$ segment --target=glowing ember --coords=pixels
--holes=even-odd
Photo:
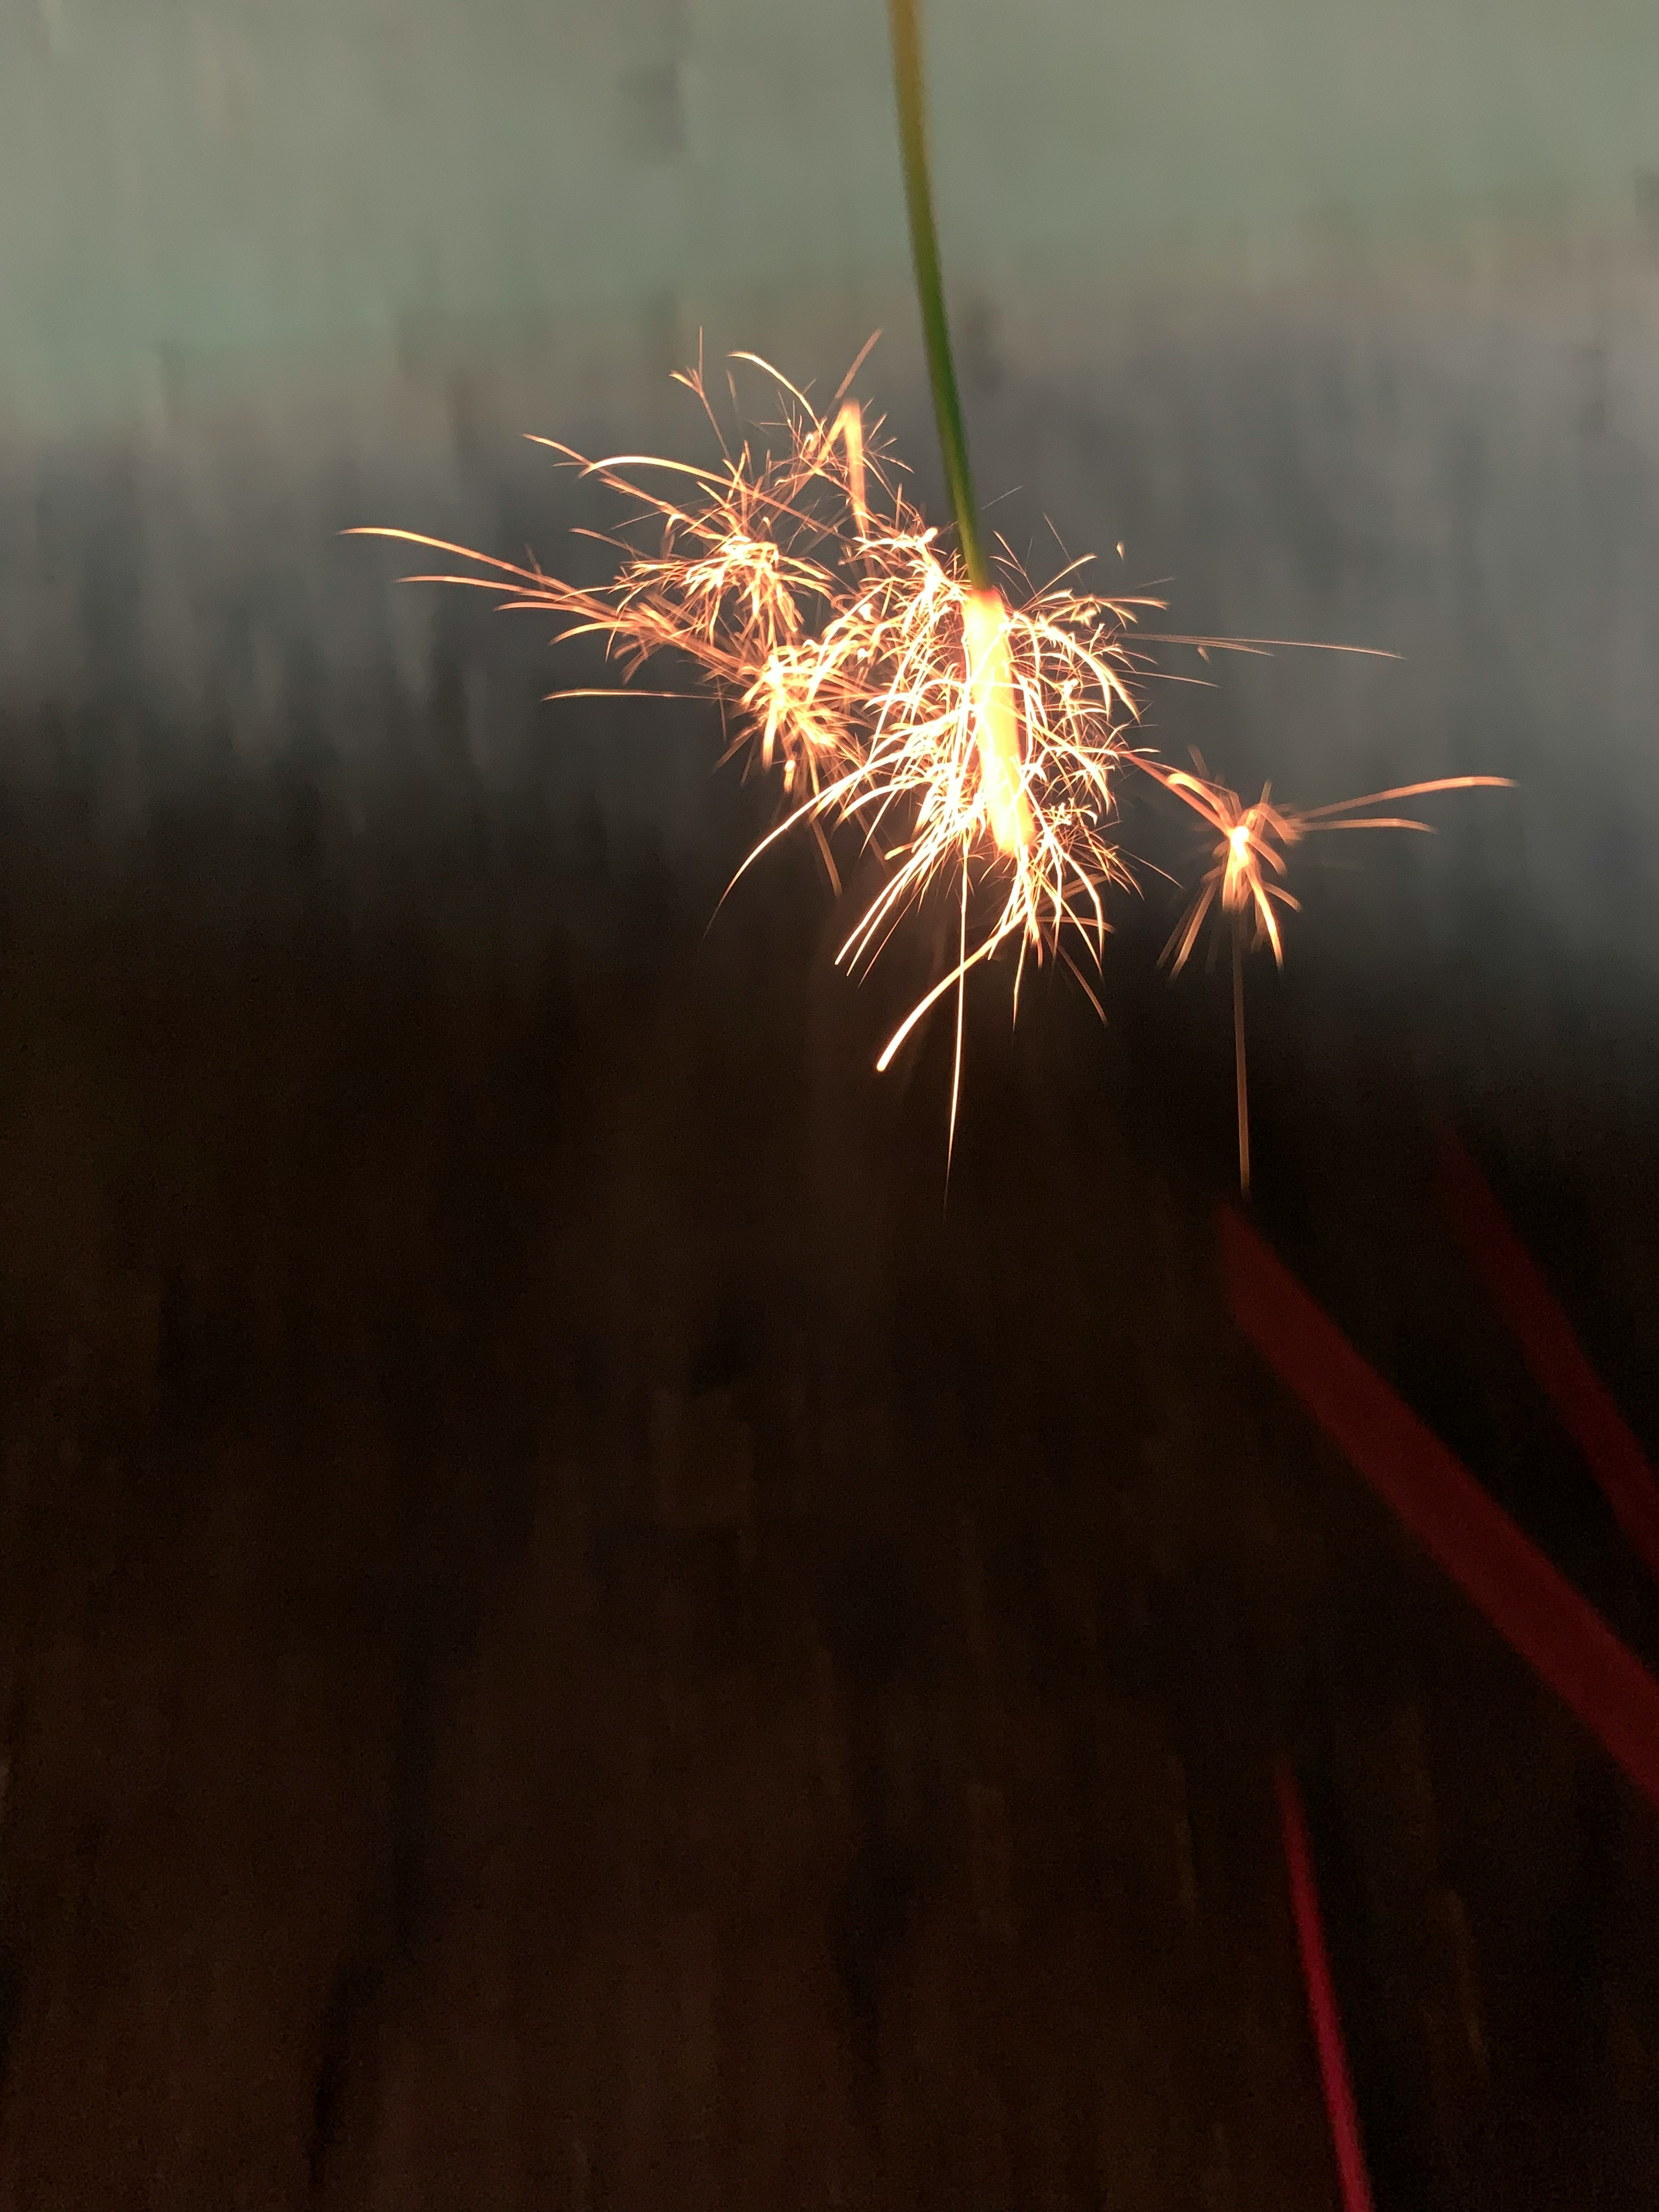
[[[1030,842],[1031,824],[1022,787],[1018,739],[1008,645],[1006,610],[999,592],[969,592],[963,607],[964,636],[969,668],[969,683],[975,720],[975,733],[991,825],[998,848],[1006,855],[1023,850]]]

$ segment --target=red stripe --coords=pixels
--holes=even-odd
[[[1373,2212],[1373,2203],[1324,1933],[1304,1814],[1290,1759],[1282,1758],[1275,1770],[1275,1784],[1293,1912],[1309,2005],[1340,2183],[1344,2212]]]
[[[1224,1206],[1221,1224],[1224,1268],[1234,1319],[1316,1421],[1400,1517],[1412,1534],[1600,1740],[1640,1790],[1659,1808],[1659,1686],[1576,1590],[1360,1357],[1239,1212]]]
[[[1529,1369],[1591,1468],[1625,1534],[1656,1581],[1659,1583],[1659,1486],[1637,1440],[1592,1368],[1542,1274],[1512,1230],[1474,1162],[1455,1137],[1442,1139],[1440,1164],[1443,1204],[1491,1299],[1520,1343]]]

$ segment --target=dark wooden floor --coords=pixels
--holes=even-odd
[[[15,812],[3,872],[3,1310],[0,2207],[276,2208],[1103,2207],[1270,2212],[1335,2203],[1273,1820],[1271,1761],[1287,1745],[1303,1762],[1382,2207],[1642,2207],[1659,2201],[1659,1823],[1255,1369],[1219,1309],[1212,1218],[1231,1164],[1224,994],[1146,981],[1139,938],[1113,949],[1107,1032],[1073,992],[1035,991],[1012,1042],[989,1000],[975,1024],[962,1139],[944,1206],[944,1026],[905,1078],[868,1072],[903,975],[854,994],[829,965],[833,923],[787,869],[702,934],[715,878],[479,835],[405,848],[401,874],[316,806],[283,794],[169,817],[116,854],[60,806]],[[1659,1176],[1639,1006],[1589,1007],[1571,971],[1417,947],[1415,976],[1328,950],[1315,913],[1287,984],[1254,986],[1261,1221],[1361,1345],[1656,1663],[1659,1610],[1435,1224],[1422,1158],[1429,1116],[1450,1112],[1475,1142],[1649,1443],[1659,1444]]]

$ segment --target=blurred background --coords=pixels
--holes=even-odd
[[[535,622],[402,584],[398,551],[339,532],[393,523],[570,570],[605,510],[520,434],[701,458],[710,434],[671,371],[748,348],[824,396],[878,327],[860,385],[944,516],[913,299],[879,0],[4,1],[0,7],[0,2207],[1285,2206],[1337,2202],[1270,1793],[1281,1749],[1302,1766],[1379,2205],[1649,2205],[1659,2166],[1659,1854],[1653,1814],[1260,1373],[1221,1310],[1212,1218],[1233,1170],[1226,981],[1153,972],[1181,894],[1151,872],[1107,953],[1104,1030],[1073,988],[981,997],[947,1205],[945,1030],[883,1079],[870,1063],[935,951],[924,933],[860,991],[831,964],[845,924],[805,850],[718,901],[768,802],[715,768],[718,722],[696,707],[540,703],[563,673]],[[1638,0],[930,0],[927,19],[939,215],[981,498],[1039,574],[1067,547],[1169,599],[1172,629],[1358,643],[1400,656],[1167,664],[1216,688],[1155,687],[1155,740],[1310,805],[1420,775],[1507,774],[1522,790],[1440,803],[1441,830],[1305,871],[1285,976],[1250,975],[1259,1222],[1358,1343],[1651,1663],[1659,1601],[1446,1242],[1425,1161],[1443,1122],[1474,1147],[1640,1436],[1657,1444],[1659,903],[1659,24]]]

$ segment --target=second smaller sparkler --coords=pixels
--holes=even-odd
[[[1231,941],[1240,1189],[1249,1194],[1251,1170],[1243,965],[1246,952],[1268,945],[1281,969],[1285,955],[1279,910],[1297,911],[1299,903],[1285,885],[1290,848],[1317,831],[1389,829],[1431,833],[1432,824],[1408,817],[1374,815],[1369,809],[1430,794],[1480,787],[1514,788],[1510,779],[1478,775],[1429,780],[1309,809],[1273,804],[1270,783],[1257,801],[1249,804],[1211,775],[1200,757],[1194,756],[1196,773],[1169,769],[1142,754],[1136,763],[1200,815],[1217,836],[1209,868],[1163,954],[1177,975],[1193,952],[1207,915],[1214,909],[1219,927]]]

